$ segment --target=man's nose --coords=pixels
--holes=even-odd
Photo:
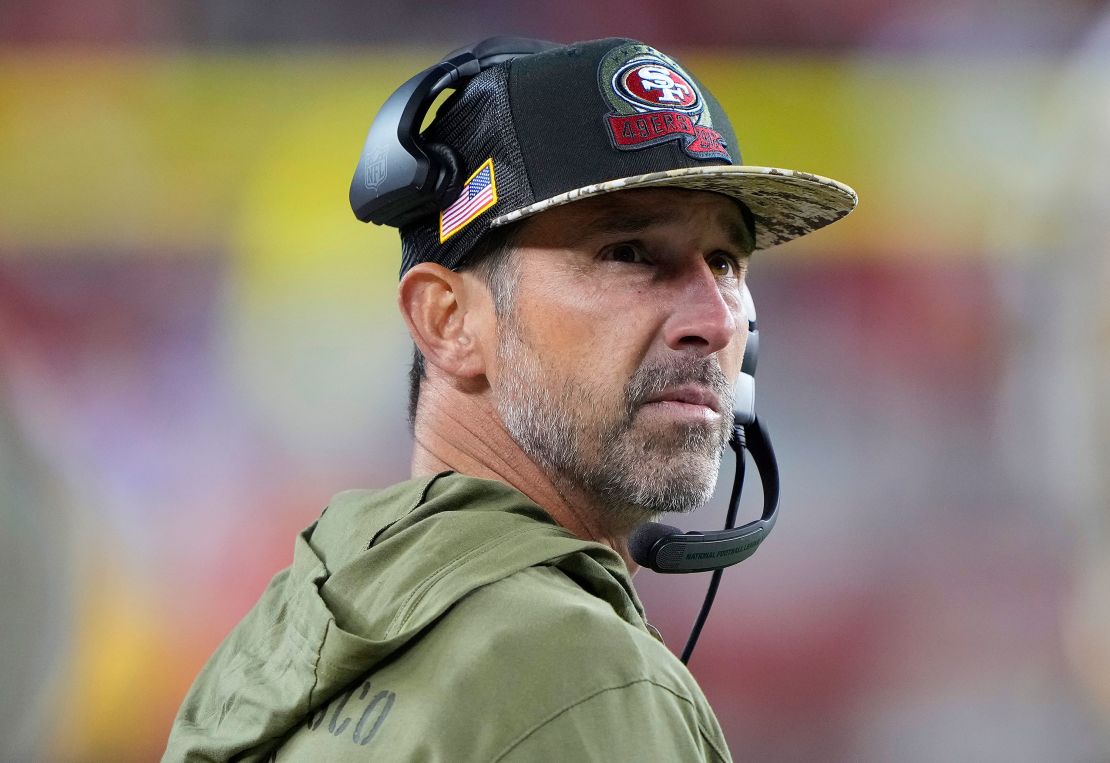
[[[688,269],[677,281],[671,313],[664,325],[664,339],[670,348],[681,351],[695,350],[699,355],[708,356],[723,349],[737,336],[740,320],[740,305],[739,298],[729,301],[722,291],[721,286],[706,264],[702,263],[701,267]]]

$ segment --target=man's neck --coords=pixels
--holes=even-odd
[[[535,462],[524,453],[508,433],[486,398],[440,390],[434,385],[424,384],[421,393],[420,409],[415,426],[412,471],[414,477],[449,470],[476,477],[500,481],[515,488],[544,510],[559,524],[578,537],[607,545],[621,556],[631,573],[638,569],[628,553],[628,538],[631,528],[615,528],[604,520],[604,511],[582,492],[557,485]]]

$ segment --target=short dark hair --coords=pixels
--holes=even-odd
[[[507,313],[511,306],[512,292],[515,276],[511,255],[515,247],[515,240],[521,226],[519,222],[493,229],[479,240],[462,264],[458,267],[458,271],[473,271],[484,280],[492,295],[496,312],[499,317]],[[412,364],[409,371],[408,417],[410,429],[414,427],[420,392],[421,381],[426,377],[425,358],[414,342]]]

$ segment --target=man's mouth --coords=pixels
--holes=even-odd
[[[685,384],[667,388],[651,397],[644,402],[644,406],[654,404],[697,407],[707,408],[713,412],[719,414],[721,405],[719,397],[708,388],[694,384]]]

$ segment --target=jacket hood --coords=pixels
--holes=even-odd
[[[411,480],[381,491],[350,491],[336,495],[319,520],[297,537],[292,565],[276,575],[258,603],[225,640],[194,683],[175,721],[164,760],[260,759],[308,714],[415,639],[469,592],[527,568],[544,564],[558,566],[590,593],[610,603],[621,618],[639,628],[649,630],[622,559],[608,547],[574,537],[518,491],[502,483],[449,473]]]

